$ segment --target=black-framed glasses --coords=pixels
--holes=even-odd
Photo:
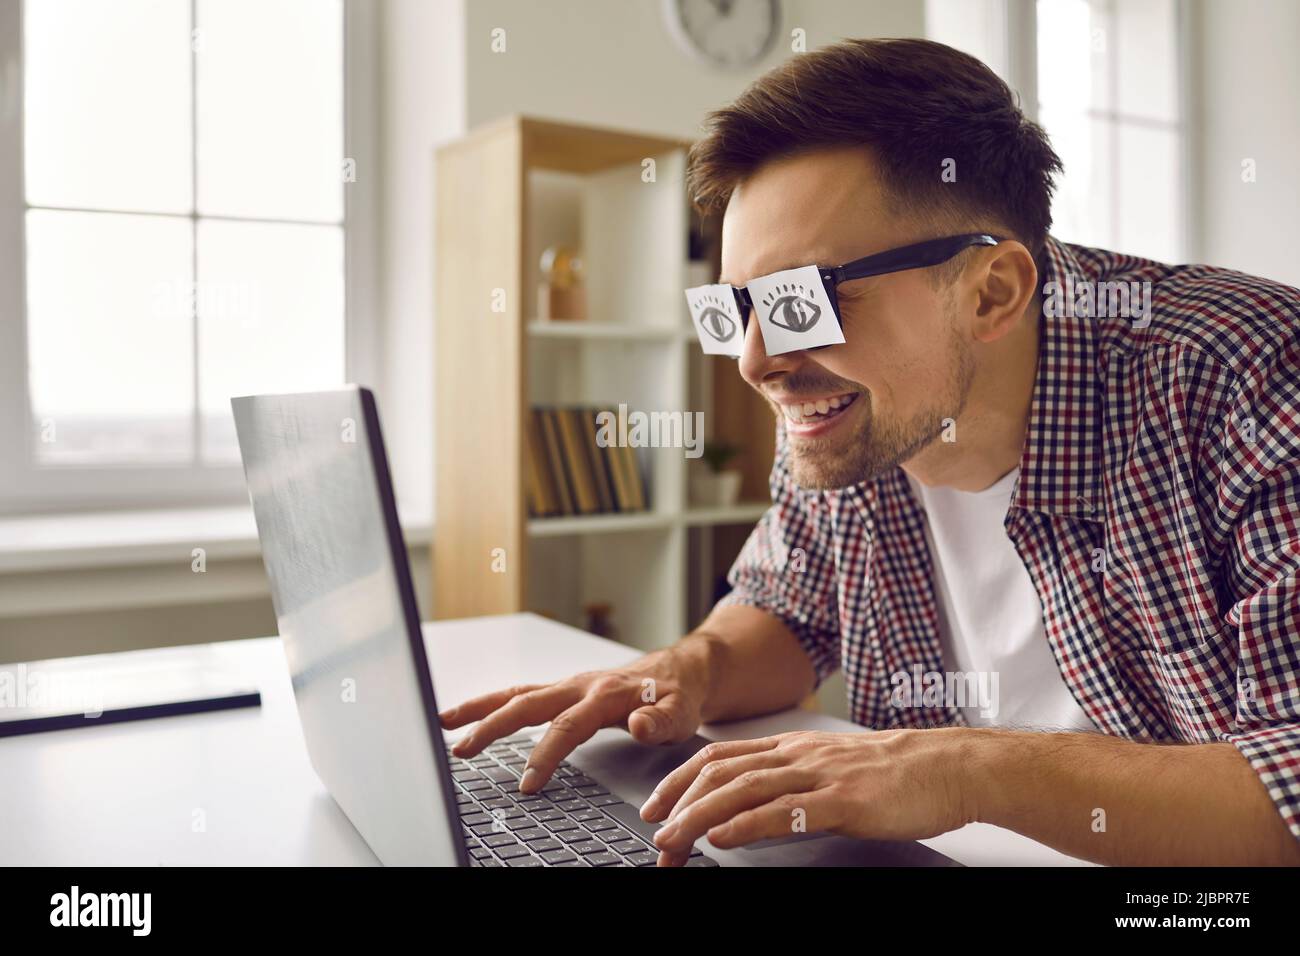
[[[1003,238],[986,233],[972,233],[928,240],[874,254],[837,267],[807,266],[785,270],[753,279],[744,287],[717,284],[694,287],[685,292],[694,325],[704,353],[740,356],[751,308],[759,320],[765,351],[771,355],[844,343],[843,324],[838,310],[837,287],[842,282],[942,264],[971,246],[996,246]]]

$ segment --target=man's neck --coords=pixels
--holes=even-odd
[[[1038,362],[1040,301],[1035,295],[1015,329],[996,342],[983,346],[966,404],[952,427],[950,441],[940,437],[902,465],[905,471],[927,486],[944,486],[970,492],[986,490],[1019,465],[1023,450]]]

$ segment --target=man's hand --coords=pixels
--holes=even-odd
[[[443,729],[455,729],[477,720],[482,722],[452,748],[455,757],[473,757],[496,740],[513,734],[522,728],[550,722],[549,729],[533,749],[520,784],[520,790],[530,794],[545,785],[561,761],[603,727],[624,726],[636,741],[646,744],[678,743],[689,738],[699,725],[711,678],[708,645],[692,638],[670,648],[650,654],[625,668],[580,674],[558,683],[520,686],[481,696],[439,713]]]
[[[853,733],[796,732],[759,739],[710,744],[665,778],[642,808],[642,817],[650,822],[669,818],[654,838],[661,851],[660,866],[685,864],[695,840],[706,834],[714,846],[725,850],[764,839],[821,831],[860,838],[907,840],[931,837],[955,829],[974,819],[962,793],[962,738],[941,728]]]

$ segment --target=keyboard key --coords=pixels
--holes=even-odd
[[[563,849],[564,845],[559,841],[553,838],[547,838],[529,842],[529,848],[535,853],[544,854],[549,851]]]
[[[625,858],[635,867],[657,866],[659,854],[657,851],[643,850],[636,853],[630,854]]]
[[[564,843],[569,844],[585,843],[591,839],[591,834],[583,829],[579,828],[575,830],[557,831],[555,837]]]
[[[581,796],[587,798],[600,796],[610,793],[605,788],[598,786],[584,786],[575,788],[577,793]]]
[[[603,807],[623,803],[618,797],[607,793],[589,798],[588,801],[592,806]]]
[[[548,811],[544,814],[536,814],[535,818],[541,821],[547,825],[549,829],[557,832],[567,830],[580,829],[579,823],[571,818],[565,816],[558,811]],[[554,814],[548,818],[547,814]]]
[[[589,820],[584,820],[583,825],[594,832],[608,831],[616,828],[616,824],[607,818],[603,817]]]
[[[576,852],[585,856],[598,853],[607,852],[605,846],[598,841],[592,840],[588,840],[571,844],[570,848]]]
[[[479,812],[468,814],[463,816],[461,821],[464,826],[472,827],[491,822],[493,818],[488,814]]]
[[[482,774],[495,783],[513,783],[518,780],[518,776],[509,769],[498,766],[483,770]]]
[[[537,827],[537,822],[533,818],[525,814],[519,816],[503,820],[502,822],[506,828],[512,831],[519,831]]]
[[[527,857],[520,857],[509,860],[507,865],[513,867],[519,866],[522,867],[540,867],[545,865],[541,860],[531,855]]]
[[[614,853],[606,851],[600,853],[588,855],[585,858],[590,866],[617,866],[622,865],[623,861],[622,857]]]
[[[495,853],[499,858],[508,860],[514,858],[526,855],[530,853],[524,845],[517,843],[495,848]]]
[[[508,833],[495,833],[481,837],[481,842],[489,847],[499,847],[516,843],[517,842],[514,836]]]
[[[600,811],[594,808],[587,808],[583,810],[572,814],[573,819],[585,822],[588,820],[602,820],[606,819],[606,815]]]
[[[644,850],[645,846],[640,840],[628,839],[624,839],[612,842],[607,842],[608,848],[623,855],[635,853],[639,851]]]
[[[554,849],[541,854],[544,861],[549,865],[560,865],[566,863],[577,863],[579,859],[576,855],[569,851],[564,849]]]
[[[479,846],[472,849],[470,851],[471,856],[476,859],[492,858],[492,852],[488,848]]]
[[[584,800],[573,800],[563,801],[555,804],[559,809],[567,813],[574,813],[585,809],[589,806]]]
[[[551,836],[549,831],[539,826],[515,831],[514,834],[516,838],[525,842],[531,842],[548,838]]]

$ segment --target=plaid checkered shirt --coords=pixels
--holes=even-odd
[[[1256,771],[1293,834],[1300,839],[1300,440],[1300,289],[1206,265],[1175,266],[1049,239],[1038,264],[1047,291],[1111,282],[1151,283],[1150,317],[1040,317],[1039,359],[1020,470],[1004,525],[1039,595],[1047,640],[1069,692],[1096,726],[1108,734],[1144,742],[1233,743]],[[811,491],[793,484],[784,429],[777,424],[771,507],[759,521],[728,575],[732,590],[718,605],[751,605],[782,619],[802,644],[820,682],[842,667],[853,721],[876,729],[964,724],[960,711],[948,701],[891,706],[897,675],[944,671],[924,514],[900,468],[843,490]]]

